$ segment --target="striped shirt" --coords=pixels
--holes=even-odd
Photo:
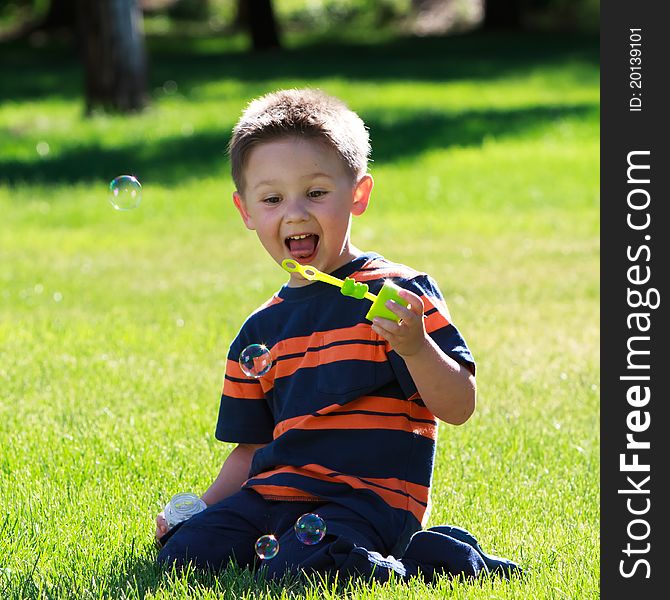
[[[403,359],[391,349],[389,343],[371,329],[371,323],[365,319],[371,301],[343,296],[337,288],[317,281],[303,287],[283,287],[273,297],[248,317],[230,347],[216,432],[220,441],[267,445],[254,454],[248,480],[243,485],[271,500],[307,500],[337,502],[346,506],[371,523],[387,543],[389,554],[403,549],[411,534],[420,528],[428,507],[437,432],[437,420],[423,403]],[[331,274],[341,279],[349,277],[369,285],[371,293],[377,293],[387,278],[422,297],[426,330],[444,352],[474,372],[474,360],[459,331],[454,326],[439,288],[430,276],[388,261],[376,253],[365,253]],[[252,344],[264,344],[270,349],[273,361],[271,369],[257,380],[244,375],[237,360],[243,349]]]

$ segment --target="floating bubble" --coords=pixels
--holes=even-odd
[[[271,534],[262,536],[255,542],[255,552],[262,560],[269,560],[277,556],[279,549],[279,543],[275,536]]]
[[[134,176],[128,175],[122,175],[113,179],[109,185],[109,201],[116,210],[130,210],[135,208],[139,205],[141,198],[141,191],[142,187],[139,181]]]
[[[261,344],[251,344],[242,351],[239,357],[239,363],[242,370],[248,377],[259,378],[268,372],[272,366],[272,357],[268,348]]]
[[[299,541],[306,545],[314,545],[320,542],[326,534],[326,526],[324,520],[316,514],[308,513],[301,516],[296,522],[294,526],[294,530]]]
[[[44,141],[40,141],[36,146],[36,150],[38,154],[42,157],[46,156],[48,155],[50,151],[50,147],[48,143]]]

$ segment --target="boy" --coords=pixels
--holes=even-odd
[[[157,518],[160,563],[220,569],[233,559],[241,566],[259,564],[253,547],[260,536],[274,534],[279,542],[278,556],[263,562],[271,578],[295,570],[370,575],[384,581],[392,571],[406,578],[419,575],[428,580],[441,573],[472,575],[504,565],[483,554],[472,536],[457,528],[436,528],[416,534],[427,518],[438,419],[454,425],[465,423],[475,410],[475,363],[465,342],[453,324],[436,283],[429,276],[355,247],[350,238],[351,216],[361,216],[368,207],[374,179],[366,172],[370,147],[367,129],[361,119],[339,100],[314,89],[294,89],[268,94],[250,103],[234,129],[229,149],[235,190],[233,201],[242,219],[277,263],[288,258],[341,278],[349,277],[367,283],[374,294],[388,277],[404,289],[399,294],[410,304],[387,303],[399,322],[376,317],[372,323],[364,319],[370,303],[343,296],[334,286],[305,280],[295,272],[277,294],[248,317],[229,350],[216,434],[219,440],[237,444],[202,498],[209,508],[168,532],[162,513]],[[239,354],[250,344],[265,344],[272,352],[273,369],[258,379],[245,377],[238,363]],[[293,532],[294,521],[305,513],[317,513],[326,523],[326,535],[318,544],[306,545]]]

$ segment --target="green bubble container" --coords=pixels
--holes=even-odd
[[[366,315],[366,319],[371,321],[376,317],[382,317],[397,322],[400,320],[394,313],[384,305],[388,300],[392,300],[406,307],[409,305],[409,302],[401,298],[398,293],[401,288],[390,281],[386,281],[377,296],[371,307]]]

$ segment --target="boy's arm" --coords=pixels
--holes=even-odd
[[[425,345],[415,354],[403,357],[423,402],[426,406],[438,419],[454,425],[464,424],[474,412],[476,400],[476,384],[474,375],[463,365],[444,353],[431,338],[427,336]]]
[[[217,477],[201,497],[204,502],[209,506],[217,503],[227,497],[239,491],[243,483],[247,480],[253,456],[256,450],[261,448],[266,444],[238,444],[228,456],[224,462]]]
[[[398,294],[411,305],[406,308],[392,301],[387,301],[386,306],[401,319],[400,323],[377,317],[373,321],[372,329],[388,341],[396,352],[403,358],[424,404],[437,418],[450,424],[459,425],[467,421],[474,411],[476,398],[476,384],[474,375],[464,366],[450,357],[427,335],[423,321],[423,303],[419,296],[403,288]]]
[[[266,444],[238,444],[228,456],[224,462],[217,477],[201,497],[207,506],[213,505],[240,490],[242,485],[248,476],[254,452]],[[158,540],[168,532],[168,526],[163,511],[156,516],[156,539]]]

